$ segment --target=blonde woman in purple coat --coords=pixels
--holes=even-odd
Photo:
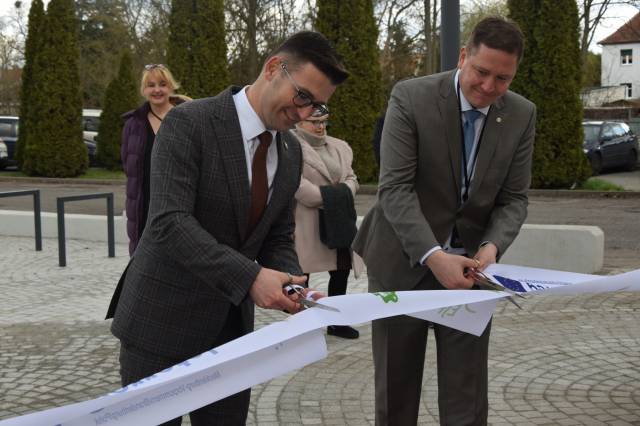
[[[121,158],[124,170],[127,176],[126,193],[127,232],[130,240],[129,247],[130,256],[134,252],[145,226],[149,205],[150,168],[151,152],[155,137],[164,117],[170,109],[189,98],[174,94],[179,86],[168,68],[161,64],[146,65],[142,75],[140,89],[140,93],[146,100],[138,109],[127,112],[123,116],[125,123],[123,131],[121,147]]]

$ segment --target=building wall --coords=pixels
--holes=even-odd
[[[632,83],[632,93],[630,98],[640,98],[640,43],[625,43],[627,44],[603,45],[601,68],[601,82],[602,86],[610,86],[619,85],[625,83]],[[621,50],[632,49],[632,63],[623,65],[621,59]]]
[[[626,87],[615,85],[617,86],[612,86],[593,88],[583,90],[580,95],[584,107],[598,107],[613,102],[625,99]]]

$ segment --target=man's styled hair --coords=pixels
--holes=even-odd
[[[466,49],[473,54],[479,47],[482,44],[490,48],[500,50],[508,53],[517,55],[519,63],[522,58],[524,49],[524,36],[518,25],[514,22],[498,16],[492,16],[483,19],[475,26],[466,44]]]
[[[344,68],[339,56],[332,45],[326,37],[319,32],[309,31],[301,31],[289,37],[277,48],[268,56],[270,58],[278,54],[285,54],[288,58],[288,63],[292,66],[299,65],[310,62],[324,74],[325,74],[334,85],[338,85],[342,83],[347,79],[349,75],[348,71]]]

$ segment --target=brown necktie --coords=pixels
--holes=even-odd
[[[260,143],[254,155],[252,166],[251,201],[251,207],[249,221],[249,233],[253,230],[263,213],[267,204],[268,194],[268,182],[266,166],[266,162],[268,149],[272,141],[272,134],[266,131],[258,136]]]

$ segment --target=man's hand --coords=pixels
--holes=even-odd
[[[306,276],[294,276],[275,270],[262,267],[249,291],[250,296],[256,305],[262,308],[272,309],[285,310],[291,313],[296,313],[301,309],[301,305],[297,302],[298,296],[295,294],[289,297],[284,294],[283,289],[283,285],[290,284],[296,284],[303,285],[306,281]]]
[[[483,271],[491,264],[496,263],[496,259],[498,250],[496,245],[490,242],[488,243],[481,247],[480,247],[478,251],[474,257],[479,263],[478,270]]]
[[[465,277],[464,272],[464,268],[474,268],[478,265],[475,260],[467,258],[463,256],[448,254],[440,249],[429,256],[426,261],[426,264],[432,271],[437,280],[447,289],[470,289],[474,283],[474,279]]]

